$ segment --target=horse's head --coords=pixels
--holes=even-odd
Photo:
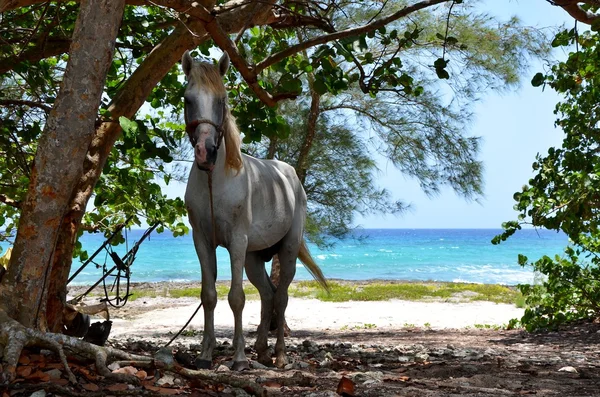
[[[227,94],[222,79],[229,66],[229,57],[225,52],[217,66],[207,63],[194,61],[187,50],[182,58],[182,66],[188,82],[184,95],[186,131],[194,148],[195,160],[197,166],[202,170],[211,171],[214,167],[217,158],[217,154],[223,138],[227,101]]]

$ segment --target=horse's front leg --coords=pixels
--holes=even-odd
[[[200,261],[202,277],[201,299],[204,311],[204,328],[201,352],[200,356],[196,360],[196,366],[200,369],[210,369],[212,365],[212,355],[213,351],[216,346],[216,340],[214,332],[214,312],[217,302],[217,295],[215,283],[217,274],[216,259],[216,253],[210,242],[206,241],[204,234],[194,231],[193,236],[194,244]]]
[[[234,316],[234,332],[233,345],[234,351],[233,362],[234,360],[233,369],[238,371],[242,370],[249,369],[248,361],[245,355],[245,342],[243,334],[242,321],[242,314],[245,304],[245,295],[243,289],[243,271],[247,245],[247,236],[243,235],[235,239],[230,246],[229,250],[231,262],[231,274],[232,272],[231,286],[228,297],[229,304]]]

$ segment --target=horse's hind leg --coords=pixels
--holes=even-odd
[[[274,294],[272,285],[265,270],[265,266],[264,262],[260,257],[258,253],[247,253],[245,265],[246,274],[251,283],[258,289],[261,300],[261,320],[258,327],[257,338],[255,346],[258,356],[258,362],[264,365],[274,366],[268,348],[268,335],[273,309],[273,298]]]
[[[294,277],[296,270],[296,261],[300,244],[300,240],[296,237],[287,235],[279,252],[280,266],[280,280],[275,293],[274,306],[274,311],[277,323],[277,339],[275,348],[276,358],[275,365],[280,368],[284,367],[287,363],[284,335],[285,333],[285,312],[288,301],[288,289]]]
[[[204,328],[201,352],[196,361],[196,366],[200,369],[209,369],[212,365],[212,354],[216,344],[216,340],[214,332],[214,312],[217,302],[217,296],[215,284],[216,278],[216,254],[214,248],[209,247],[202,234],[194,231],[193,236],[194,243],[201,265],[202,280],[201,299],[204,311]]]

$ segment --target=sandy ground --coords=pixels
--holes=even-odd
[[[313,299],[290,298],[286,315],[287,323],[292,330],[337,331],[363,329],[396,329],[410,327],[429,327],[433,329],[475,327],[481,325],[493,326],[507,324],[510,319],[522,317],[523,310],[512,305],[487,302],[453,303],[447,302],[418,302],[397,300],[374,302],[324,302]],[[129,302],[125,308],[112,311],[113,328],[111,336],[115,337],[128,335],[139,337],[150,337],[163,335],[169,332],[175,332],[188,320],[199,304],[198,300],[190,298],[148,298]],[[215,311],[215,328],[218,335],[226,336],[232,331],[233,323],[232,313],[226,300],[220,300]],[[246,301],[243,317],[245,330],[255,330],[260,320],[260,302],[256,300]],[[188,330],[201,330],[203,325],[203,317],[201,309],[189,325]]]

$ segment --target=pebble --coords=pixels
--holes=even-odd
[[[52,380],[60,379],[62,375],[62,371],[58,369],[51,369],[53,370],[45,371],[45,372],[50,378]]]
[[[120,368],[120,365],[118,363],[114,362],[110,364],[107,367],[109,370],[114,371]]]
[[[229,367],[225,365],[222,364],[217,367],[216,372],[229,372],[231,371]]]
[[[175,364],[171,348],[167,347],[164,347],[160,349],[155,353],[155,359],[162,362],[168,366],[166,367],[170,367]]]
[[[561,368],[557,371],[561,372],[578,373],[577,369],[571,366],[566,366]]]
[[[371,372],[358,373],[354,375],[353,380],[354,382],[358,383],[367,384],[378,383],[382,382],[384,376],[382,372],[378,371],[369,371]]]
[[[249,364],[251,369],[268,369],[268,367],[258,362],[259,361],[250,360]]]
[[[174,385],[174,376],[169,374],[165,374],[164,376],[159,379],[156,383],[157,386],[163,386],[170,385]]]
[[[44,390],[38,390],[30,395],[30,397],[46,397],[47,394],[46,393]]]
[[[429,355],[426,353],[419,353],[415,354],[414,358],[416,362],[425,362],[429,359]]]

